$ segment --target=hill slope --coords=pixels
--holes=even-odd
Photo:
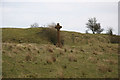
[[[43,29],[45,28],[30,28],[26,29],[14,28],[3,28],[2,31],[3,35],[2,33],[3,39],[2,38],[3,42],[7,42],[22,43],[48,43],[48,41],[46,37],[44,36],[43,31],[44,33]],[[83,34],[75,32],[71,32],[63,31],[60,33],[63,34],[65,39],[63,40],[65,40],[65,44],[69,44],[68,45],[72,43],[74,44],[81,44],[92,43],[96,43],[100,42],[105,43],[109,43],[111,42],[110,38],[111,40],[111,37],[107,35],[103,34],[105,35],[95,34],[97,35],[91,34]],[[120,37],[118,36],[112,36],[114,40],[114,37],[116,39],[117,37],[117,39]],[[75,42],[76,43],[73,43],[73,37]],[[115,41],[119,41],[117,40],[115,40]]]
[[[19,29],[14,29],[12,28],[10,29],[2,29],[3,34],[3,45],[2,43],[3,48],[3,52],[2,56],[3,60],[3,77],[9,77],[22,78],[26,77],[49,78],[59,78],[57,77],[64,78],[106,78],[104,77],[111,78],[117,78],[118,76],[118,40],[119,36],[113,36],[111,37],[107,35],[99,34],[94,34],[96,35],[90,34],[84,34],[73,32],[62,31],[61,34],[65,35],[64,36],[64,45],[61,49],[52,44],[42,33],[42,28]],[[115,38],[117,40],[112,40]]]

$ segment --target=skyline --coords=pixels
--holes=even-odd
[[[55,23],[59,22],[63,27],[61,30],[73,31],[78,32],[85,33],[85,30],[87,30],[86,25],[85,25],[87,22],[89,18],[96,17],[99,23],[101,23],[101,27],[105,29],[104,34],[109,27],[110,27],[114,28],[113,29],[114,34],[118,34],[118,3],[116,2],[73,2],[75,3],[67,2],[31,2],[3,2],[2,7],[2,27],[8,26],[20,28],[28,28],[29,26],[30,25],[36,22],[37,23],[41,26],[51,24],[49,23],[55,22]]]

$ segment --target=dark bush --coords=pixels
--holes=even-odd
[[[57,31],[53,28],[44,28],[43,27],[42,32],[45,38],[46,37],[51,43],[56,44],[57,42]]]
[[[109,27],[111,28],[108,28],[107,33],[109,35],[113,35],[113,28]]]
[[[119,43],[120,41],[120,37],[115,35],[110,35],[109,38],[111,43]]]
[[[45,37],[52,43],[55,45],[56,45],[57,41],[57,30],[55,29],[55,25],[48,25],[48,28],[42,28],[42,33],[44,36]],[[64,35],[63,37],[62,33],[60,33],[61,44],[64,45]]]

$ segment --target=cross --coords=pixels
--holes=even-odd
[[[57,23],[58,24],[54,27],[57,29],[57,46],[60,47],[61,47],[60,38],[60,29],[63,27],[59,25],[61,24]]]

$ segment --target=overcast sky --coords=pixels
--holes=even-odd
[[[118,2],[116,2],[116,0],[114,2],[106,0],[106,2],[95,2],[92,0],[93,2],[79,2],[79,0],[76,0],[76,2],[72,0],[64,0],[59,1],[51,0],[51,2],[47,0],[43,0],[41,1],[39,0],[39,2],[34,0],[27,0],[25,1],[21,0],[20,2],[17,0],[18,1],[12,0],[4,0],[1,5],[2,11],[2,24],[0,24],[0,26],[5,27],[19,27],[24,28],[28,27],[35,22],[37,22],[40,26],[45,25],[46,25],[53,22],[57,23],[58,22],[63,26],[62,30],[66,30],[80,32],[84,33],[86,29],[87,29],[85,24],[86,24],[89,18],[96,17],[99,23],[101,23],[101,27],[105,29],[104,33],[105,31],[106,33],[107,28],[112,27],[114,31],[114,34],[118,34]]]

